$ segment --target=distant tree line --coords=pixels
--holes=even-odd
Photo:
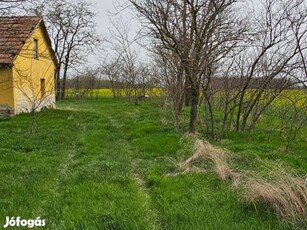
[[[94,69],[88,68],[80,72],[67,80],[67,89],[66,96],[80,99],[83,98],[99,98],[104,96],[110,96],[110,92],[113,98],[126,98],[130,101],[134,103],[138,103],[138,101],[142,100],[149,96],[160,96],[162,93],[157,91],[164,91],[165,90],[154,82],[152,77],[152,73],[150,69],[140,69],[143,70],[135,74],[133,79],[129,79],[127,75],[127,71],[121,69],[119,65],[116,65],[116,72],[114,74],[115,68],[107,64]],[[106,95],[103,92],[104,89],[110,89],[106,93]]]

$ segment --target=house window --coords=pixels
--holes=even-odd
[[[41,98],[45,97],[46,90],[45,92],[46,89],[45,88],[45,79],[41,79]]]
[[[38,59],[38,39],[34,39],[33,53],[34,59]]]

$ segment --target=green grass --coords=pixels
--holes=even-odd
[[[160,120],[161,110],[147,102],[135,106],[120,100],[105,99],[101,100],[71,100],[60,102],[55,110],[47,110],[38,114],[38,130],[34,135],[29,135],[30,115],[25,114],[0,120],[0,152],[1,156],[0,167],[0,226],[3,226],[6,216],[20,216],[25,219],[34,219],[39,216],[46,220],[46,229],[295,229],[295,225],[277,218],[273,212],[265,206],[256,208],[241,201],[239,192],[232,189],[230,184],[222,182],[212,173],[197,175],[183,175],[175,177],[167,177],[163,175],[174,170],[174,163],[191,155],[185,148],[185,143],[181,141],[181,135],[170,125],[162,125]]]
[[[278,134],[278,131],[272,131],[270,127],[262,123],[260,123],[255,130],[251,131],[242,132],[228,131],[225,135],[225,139],[220,142],[215,144],[220,145],[236,153],[244,159],[248,159],[249,163],[251,163],[251,159],[256,158],[273,161],[278,161],[286,166],[295,170],[303,176],[307,175],[307,149],[306,134],[307,130],[306,127],[301,130],[301,133],[296,140],[292,141],[288,152],[285,152],[285,147],[286,143],[285,139]]]

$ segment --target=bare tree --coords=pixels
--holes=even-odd
[[[307,14],[300,9],[306,9],[303,1],[292,0],[288,1],[280,0],[266,0],[262,17],[257,18],[252,29],[256,32],[250,36],[250,43],[244,54],[244,60],[242,67],[244,76],[242,76],[243,83],[238,104],[238,108],[236,124],[236,130],[245,130],[248,126],[247,124],[250,120],[252,127],[260,116],[263,111],[275,100],[276,96],[284,89],[289,87],[293,82],[289,81],[302,65],[302,61],[299,60],[300,50],[306,50],[306,45],[302,43],[306,38]],[[268,90],[273,88],[271,84],[275,80],[280,81],[272,94],[268,94]],[[252,86],[256,78],[258,82],[256,87]],[[263,97],[267,100],[263,103],[259,104],[259,102],[263,101]],[[247,90],[252,87],[254,89],[250,91]]]
[[[174,126],[179,129],[179,117],[182,111],[184,103],[185,87],[185,83],[181,66],[177,56],[176,56],[164,49],[156,45],[154,52],[154,62],[157,70],[155,71],[158,76],[156,78],[159,83],[157,84],[161,87],[166,91],[166,96],[165,107],[168,107],[169,104],[175,121]]]
[[[302,41],[306,40],[306,4],[302,1],[266,0],[262,8],[257,11],[257,15],[249,13],[249,30],[238,44],[237,48],[233,50],[229,53],[214,66],[214,73],[213,78],[206,78],[204,82],[206,87],[203,87],[203,92],[205,104],[207,133],[219,138],[223,136],[224,130],[233,128],[238,131],[253,129],[263,114],[279,96],[284,90],[297,86],[303,85],[306,74],[305,62],[306,52],[306,43]],[[217,128],[219,134],[214,130]],[[215,116],[219,113],[219,117]],[[220,114],[223,114],[222,119]]]
[[[112,28],[110,28],[110,37],[106,40],[110,47],[115,53],[113,64],[117,64],[117,71],[109,74],[113,74],[113,76],[108,76],[114,79],[115,78],[121,82],[123,87],[121,89],[126,97],[131,101],[138,104],[139,92],[139,88],[143,82],[144,78],[142,74],[142,66],[139,61],[138,54],[135,47],[138,35],[131,37],[129,23],[123,22],[120,18],[117,23],[113,22]]]
[[[82,0],[78,1],[57,0],[53,1],[44,1],[39,4],[35,4],[33,8],[36,13],[44,16],[49,32],[53,42],[54,48],[59,64],[57,68],[57,73],[55,78],[56,86],[56,96],[57,100],[64,99],[66,90],[66,82],[69,69],[75,68],[87,59],[86,53],[89,51],[97,51],[99,48],[101,40],[100,36],[96,32],[96,25],[94,21],[95,13],[91,10],[90,5],[87,1]]]
[[[101,68],[102,75],[103,73],[111,83],[111,88],[113,96],[114,99],[120,96],[121,96],[121,92],[121,87],[119,87],[120,79],[120,66],[121,64],[119,59],[117,58],[113,59],[115,60],[111,59],[107,62],[109,63],[104,63]],[[120,89],[120,90],[116,90],[119,89]]]
[[[241,27],[235,27],[236,21],[231,11],[237,0],[195,1],[180,0],[176,1],[150,0],[145,1],[129,0],[144,19],[144,24],[151,34],[162,47],[172,53],[172,55],[177,56],[182,70],[182,77],[185,82],[185,89],[189,92],[186,95],[191,104],[190,119],[190,132],[195,132],[200,92],[202,84],[204,78],[210,77],[214,64],[220,57],[219,52],[225,53],[233,47],[231,42],[234,38],[234,33],[236,37],[240,34]],[[232,28],[239,28],[235,32]]]
[[[40,83],[36,81],[27,75],[20,74],[18,71],[18,78],[14,82],[14,86],[22,96],[26,100],[23,100],[23,111],[29,112],[31,115],[31,120],[30,131],[33,135],[37,128],[37,118],[36,113],[42,109],[46,107],[51,108],[55,106],[50,100],[50,97],[54,95],[54,84],[53,80],[48,82],[44,83],[46,88],[43,92],[39,90],[41,86]]]
[[[22,8],[22,5],[30,0],[0,0],[0,15],[8,15],[13,13],[18,9]]]
[[[278,103],[278,110],[275,107],[274,114],[271,119],[280,120],[275,124],[271,126],[278,129],[279,135],[283,137],[286,143],[285,148],[285,152],[288,152],[291,145],[297,138],[302,130],[307,124],[307,99],[306,95],[304,91],[298,90],[288,90],[283,92],[280,96],[280,103]]]

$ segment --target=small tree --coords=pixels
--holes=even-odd
[[[121,96],[121,90],[122,90],[119,84],[120,84],[120,69],[121,64],[119,59],[117,58],[113,59],[110,59],[108,63],[104,63],[101,67],[101,73],[106,76],[109,81],[110,81],[111,85],[112,94],[114,99],[120,96]]]
[[[277,105],[277,115],[280,120],[280,124],[279,133],[285,139],[286,143],[285,148],[285,152],[288,152],[291,145],[297,138],[303,127],[307,126],[307,97],[305,92],[299,93],[302,91],[296,90],[286,91],[280,95],[279,94],[279,99],[281,103]]]
[[[23,110],[18,112],[29,112],[31,115],[31,120],[30,131],[33,135],[37,128],[37,118],[36,113],[42,109],[46,107],[52,108],[55,107],[54,100],[54,83],[53,78],[49,77],[45,79],[51,79],[47,82],[43,79],[44,81],[34,78],[25,73],[25,71],[14,68],[17,75],[14,80],[13,84],[19,95],[18,98],[23,98],[22,102],[20,102]],[[42,90],[42,84],[44,85]]]
[[[118,86],[119,83],[121,85],[121,89],[129,100],[138,103],[139,96],[144,96],[144,88],[141,92],[140,88],[144,87],[144,86],[148,80],[146,76],[151,76],[147,74],[148,70],[147,66],[140,62],[138,53],[135,48],[136,42],[139,38],[138,35],[131,37],[130,32],[129,24],[119,20],[118,23],[114,23],[110,31],[110,37],[106,40],[110,47],[109,48],[116,52],[111,62],[103,67],[104,71],[113,84],[113,93],[115,96],[114,84],[116,80]]]

